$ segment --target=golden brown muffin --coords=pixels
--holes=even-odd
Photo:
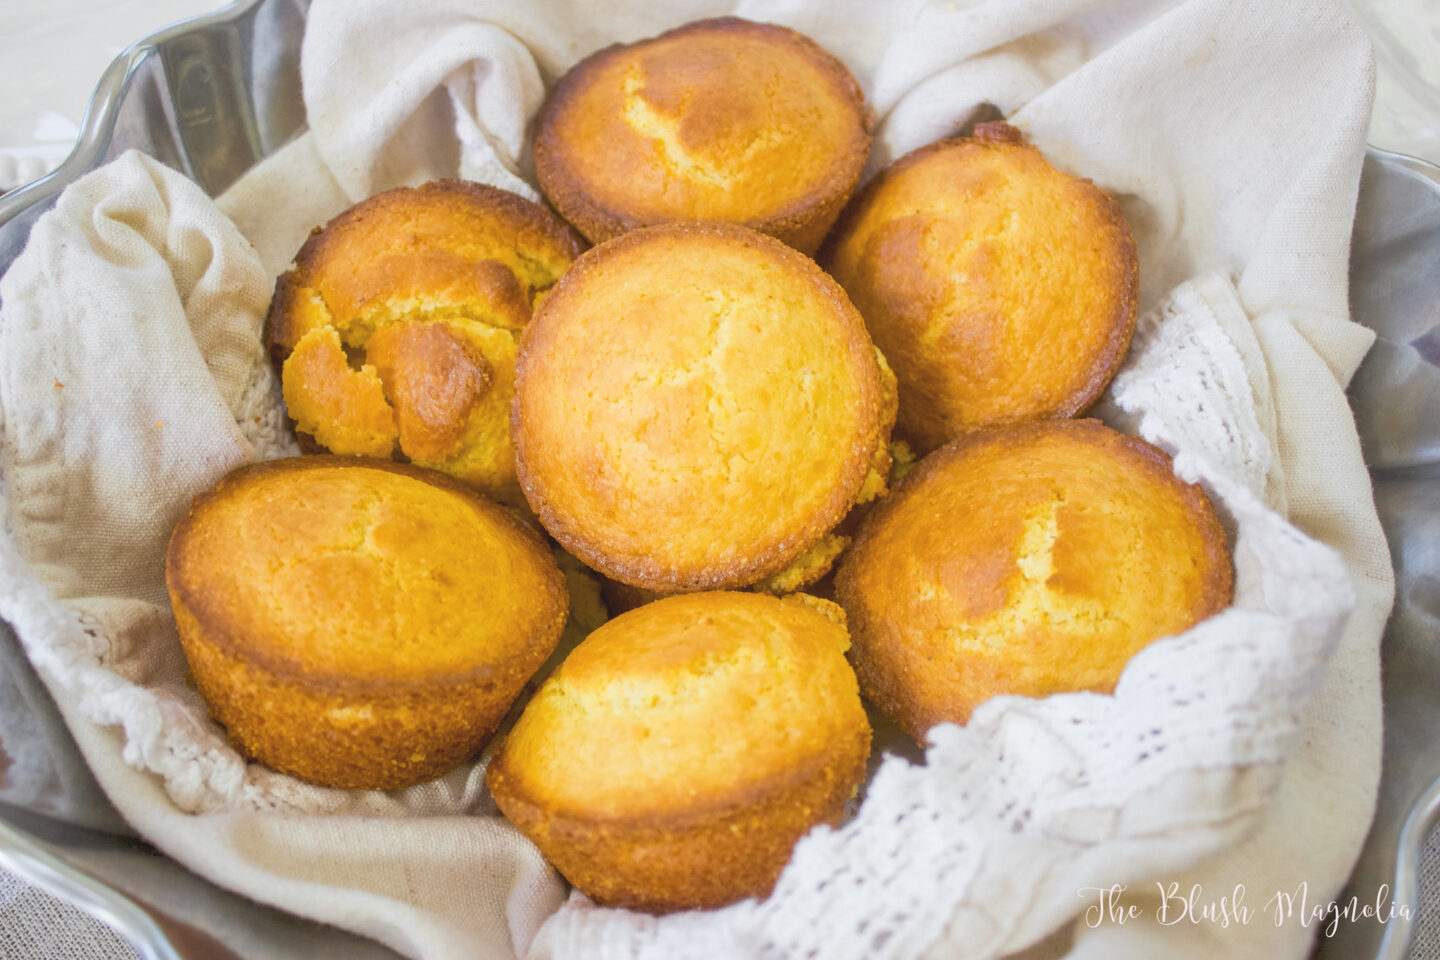
[[[1057,170],[1005,123],[978,124],[973,139],[946,140],[909,153],[880,174],[855,198],[826,244],[820,260],[848,292],[900,380],[900,410],[896,432],[923,454],[966,432],[1033,418],[1074,416],[1094,403],[1122,363],[1134,328],[1138,290],[1136,250],[1126,219],[1110,195],[1088,182]]]
[[[598,243],[640,226],[673,221],[720,221],[742,224],[776,237],[807,253],[813,253],[854,189],[865,164],[871,140],[862,91],[842,63],[806,37],[787,28],[728,17],[691,23],[652,39],[599,50],[562,76],[538,115],[533,150],[537,176],[548,199],[586,238]]]
[[[579,239],[549,211],[514,194],[481,184],[450,180],[384,192],[352,208],[313,234],[297,255],[294,268],[280,277],[267,321],[266,342],[281,377],[285,400],[304,447],[349,455],[403,458],[450,474],[491,495],[518,502],[508,421],[518,339],[536,304],[580,251]]]
[[[239,750],[276,769],[334,788],[392,789],[431,779],[477,753],[493,733],[525,682],[554,648],[566,618],[566,584],[547,545],[506,509],[483,499],[445,475],[387,461],[323,456],[267,462],[238,469],[196,500],[171,537],[167,558],[167,581],[182,643],[200,693]]]
[[[701,593],[659,600],[608,622],[575,648],[526,708],[487,770],[487,783],[500,809],[576,887],[599,903],[652,911],[715,907],[744,898],[767,896],[798,839],[817,823],[836,822],[863,777],[871,732],[844,651],[848,645],[843,613],[836,605],[798,594],[784,599],[749,593]]]
[[[937,721],[966,722],[974,708],[997,693],[1041,697],[1061,691],[1111,691],[1130,657],[1156,638],[1177,634],[1229,605],[1233,574],[1224,534],[1203,491],[1175,477],[1168,455],[1140,439],[1117,433],[1095,420],[1053,420],[997,428],[961,438],[926,458],[872,511],[836,573],[836,593],[849,615],[855,641],[851,654],[865,696],[918,740]]]
[[[548,531],[582,561],[614,580],[662,592],[745,586],[778,572],[820,542],[864,491],[878,464],[889,468],[884,395],[876,353],[858,314],[838,286],[807,258],[775,240],[742,227],[723,224],[673,224],[637,230],[595,248],[577,260],[536,313],[521,346],[512,421],[519,477],[530,504]]]

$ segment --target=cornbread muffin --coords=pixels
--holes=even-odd
[[[720,221],[742,224],[776,237],[807,253],[813,253],[857,184],[870,147],[869,120],[860,88],[843,64],[806,37],[787,28],[728,17],[691,23],[652,39],[603,49],[580,62],[560,79],[537,117],[533,151],[537,175],[548,199],[586,238],[598,243],[640,226],[673,221]]]
[[[287,408],[305,448],[343,454],[403,458],[450,474],[492,496],[519,502],[508,423],[517,342],[535,306],[581,249],[579,239],[551,213],[521,197],[495,188],[454,179],[384,192],[352,208],[312,235],[297,255],[294,268],[279,278],[267,321],[266,341],[281,378]]]
[[[921,455],[966,432],[1033,418],[1074,416],[1094,403],[1123,362],[1135,324],[1139,272],[1132,233],[1119,207],[1103,189],[1053,168],[1015,129],[1003,123],[978,124],[973,139],[946,140],[909,153],[880,174],[855,198],[826,244],[820,261],[846,289],[900,379],[900,407],[897,431]]]
[[[548,547],[507,509],[483,499],[443,474],[385,461],[321,456],[267,462],[238,469],[196,500],[171,537],[167,558],[167,581],[183,647],[200,693],[237,748],[259,762],[316,783],[343,788],[393,789],[433,778],[477,753],[493,733],[525,682],[554,648],[566,618],[565,582]]]
[[[828,602],[798,595],[782,599],[757,594],[720,592],[665,598],[611,620],[580,644],[531,700],[487,770],[487,783],[500,809],[576,887],[599,903],[656,912],[718,906],[744,898],[767,896],[798,839],[817,823],[836,821],[863,777],[871,732],[844,652],[848,644],[842,610]]]
[[[879,362],[860,317],[839,287],[807,258],[777,241],[742,227],[723,224],[671,224],[637,230],[599,246],[579,258],[537,311],[520,348],[512,423],[520,483],[543,525],[566,549],[609,578],[661,593],[746,586],[780,571],[817,545],[861,496],[881,486],[889,461],[885,401]]]
[[[1152,640],[1179,633],[1226,607],[1231,600],[1232,568],[1223,532],[1203,491],[1174,476],[1169,457],[1152,445],[1091,420],[1051,420],[992,429],[962,438],[927,457],[870,513],[836,573],[836,592],[853,629],[852,658],[865,696],[917,740],[937,721],[965,722],[978,704],[999,693],[1041,697],[1061,691],[1111,691],[1129,659]]]

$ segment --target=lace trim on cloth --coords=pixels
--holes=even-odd
[[[1295,740],[1300,709],[1318,687],[1355,597],[1338,553],[1302,534],[1260,500],[1270,457],[1242,360],[1193,283],[1179,287],[1139,324],[1126,368],[1112,388],[1112,408],[1146,438],[1174,454],[1177,474],[1206,488],[1227,521],[1237,567],[1234,607],[1176,637],[1155,642],[1132,659],[1112,697],[1078,692],[1036,700],[1001,696],[980,707],[965,728],[945,723],[932,729],[924,767],[889,756],[873,779],[856,818],[839,829],[819,828],[802,840],[771,897],[715,911],[650,918],[596,907],[578,893],[540,929],[531,957],[667,958],[776,957],[883,960],[921,955],[991,957],[1024,948],[1079,911],[1081,886],[1142,881],[1155,871],[1185,866],[1239,838],[1263,809]],[[1204,278],[1207,293],[1230,287],[1222,278]]]

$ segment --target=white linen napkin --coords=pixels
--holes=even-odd
[[[1302,957],[1317,930],[1312,923],[1161,924],[1153,878],[1270,892],[1308,881],[1312,899],[1332,896],[1344,882],[1372,814],[1380,753],[1378,641],[1394,588],[1344,390],[1371,337],[1348,320],[1345,284],[1349,234],[1371,94],[1372,60],[1366,37],[1328,5],[1302,0],[935,2],[588,4],[565,0],[518,5],[491,0],[412,0],[314,0],[301,65],[310,131],[253,170],[216,203],[155,161],[131,154],[75,184],[36,226],[27,250],[0,282],[0,398],[7,535],[0,539],[0,613],[16,627],[101,783],[126,819],[165,852],[215,882],[267,903],[374,937],[411,957],[805,957],[998,956],[1028,947],[1080,957]],[[1115,192],[1136,230],[1146,316],[1106,415],[1176,452],[1176,471],[1206,484],[1228,518],[1238,564],[1236,608],[1134,658],[1114,697],[996,698],[965,727],[938,727],[925,768],[887,760],[853,823],[807,837],[769,901],[660,919],[595,908],[564,885],[489,803],[478,762],[425,786],[388,794],[323,790],[243,762],[224,741],[188,685],[163,590],[163,545],[189,497],[244,460],[293,451],[258,334],[270,287],[311,228],[379,189],[457,173],[532,192],[525,128],[549,81],[598,45],[654,34],[691,18],[732,13],[793,25],[842,57],[862,83],[880,120],[872,168],[958,128],[982,102],[995,102],[1054,162]],[[1141,918],[1088,926],[1083,889],[1129,882]]]

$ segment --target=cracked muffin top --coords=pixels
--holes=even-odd
[[[167,580],[176,608],[204,639],[233,658],[310,688],[338,691],[416,692],[474,679],[515,692],[553,649],[566,618],[567,596],[563,577],[542,538],[504,508],[444,475],[384,461],[320,456],[269,461],[238,469],[196,500],[171,537],[167,558]]]
[[[1136,249],[1128,223],[1112,196],[1089,182],[1055,168],[1011,126],[997,122],[977,125],[973,138],[945,140],[911,152],[883,171],[856,196],[827,241],[819,259],[848,292],[898,376],[900,402],[896,432],[923,454],[967,432],[1029,419],[1080,415],[1097,399],[1123,362],[1136,321],[1138,274]]]
[[[575,555],[613,580],[662,592],[744,586],[775,573],[821,541],[856,501],[889,435],[879,362],[862,320],[840,288],[809,259],[763,234],[726,224],[672,224],[637,230],[595,248],[579,258],[538,310],[521,344],[512,419],[520,483],[545,528]]]
[[[672,221],[720,221],[744,224],[812,254],[858,182],[871,142],[863,94],[843,64],[808,38],[788,28],[730,18],[694,22],[648,40],[605,48],[580,62],[560,79],[538,117],[533,148],[537,175],[546,194],[557,210],[589,239],[597,243],[639,226]]]
[[[514,194],[484,185],[452,180],[384,192],[351,208],[314,233],[296,256],[294,268],[279,278],[267,321],[266,342],[281,377],[287,409],[305,446],[340,454],[404,459],[451,474],[486,494],[518,502],[508,421],[518,339],[536,305],[582,248],[579,240],[553,213]]]
[[[925,458],[866,519],[836,575],[836,594],[850,618],[853,662],[864,694],[917,740],[937,721],[965,722],[975,707],[996,694],[1043,696],[1067,690],[1111,691],[1129,659],[1153,640],[1179,633],[1230,605],[1233,571],[1224,532],[1203,490],[1176,477],[1167,454],[1143,440],[1118,433],[1096,420],[1047,420],[978,432],[951,443]]]

